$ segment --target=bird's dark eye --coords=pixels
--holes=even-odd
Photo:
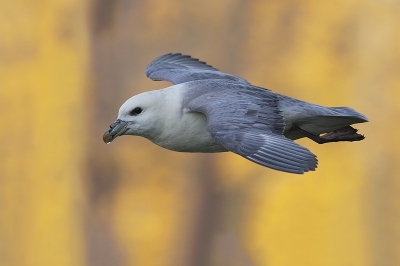
[[[134,108],[133,110],[131,110],[129,114],[132,116],[135,116],[139,114],[143,111],[143,109],[139,107]]]

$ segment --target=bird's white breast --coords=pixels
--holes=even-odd
[[[178,84],[159,91],[163,97],[163,105],[160,109],[162,116],[163,129],[160,134],[153,139],[151,139],[154,143],[164,148],[176,151],[185,152],[219,152],[228,151],[220,144],[216,143],[207,130],[207,119],[205,115],[201,113],[192,111],[182,107],[182,103],[183,95],[188,88],[183,84]]]

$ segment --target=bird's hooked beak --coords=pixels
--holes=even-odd
[[[110,129],[104,133],[103,137],[103,141],[107,144],[111,143],[113,140],[119,136],[123,135],[128,129],[127,128],[128,123],[127,121],[123,121],[119,119],[118,118],[115,122],[110,125]]]

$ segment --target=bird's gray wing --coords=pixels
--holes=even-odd
[[[215,141],[221,144],[227,149],[261,165],[282,171],[293,173],[303,173],[311,170],[315,170],[317,166],[317,161],[316,156],[307,149],[286,138],[282,135],[284,127],[284,120],[278,108],[278,100],[274,93],[261,88],[249,85],[229,83],[221,81],[210,81],[205,84],[196,84],[200,82],[190,83],[197,88],[188,91],[184,98],[183,105],[190,110],[204,113],[207,117],[208,122],[207,129]]]
[[[196,80],[213,79],[220,79],[229,80],[235,82],[248,84],[247,81],[239,77],[221,72],[217,69],[201,61],[190,56],[177,53],[173,54],[169,53],[159,57],[149,64],[145,71],[146,75],[151,79],[157,81],[161,80],[168,81],[174,84],[178,84]]]

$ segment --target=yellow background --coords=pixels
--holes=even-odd
[[[400,265],[400,147],[398,122],[400,117],[400,0],[297,1],[183,0],[92,1],[72,0],[9,1],[0,0],[0,265],[58,265],[163,265],[216,265],[307,265]],[[243,77],[253,83],[293,97],[327,106],[351,106],[368,117],[371,122],[355,126],[367,137],[361,142],[319,145],[309,140],[297,141],[318,155],[319,165],[317,171],[301,175],[292,175],[261,167],[233,154],[182,154],[164,150],[142,138],[122,137],[107,146],[102,141],[102,134],[115,119],[120,105],[129,97],[137,93],[168,86],[165,82],[153,82],[145,77],[144,69],[151,60],[167,52],[181,52],[201,59],[223,71]]]

